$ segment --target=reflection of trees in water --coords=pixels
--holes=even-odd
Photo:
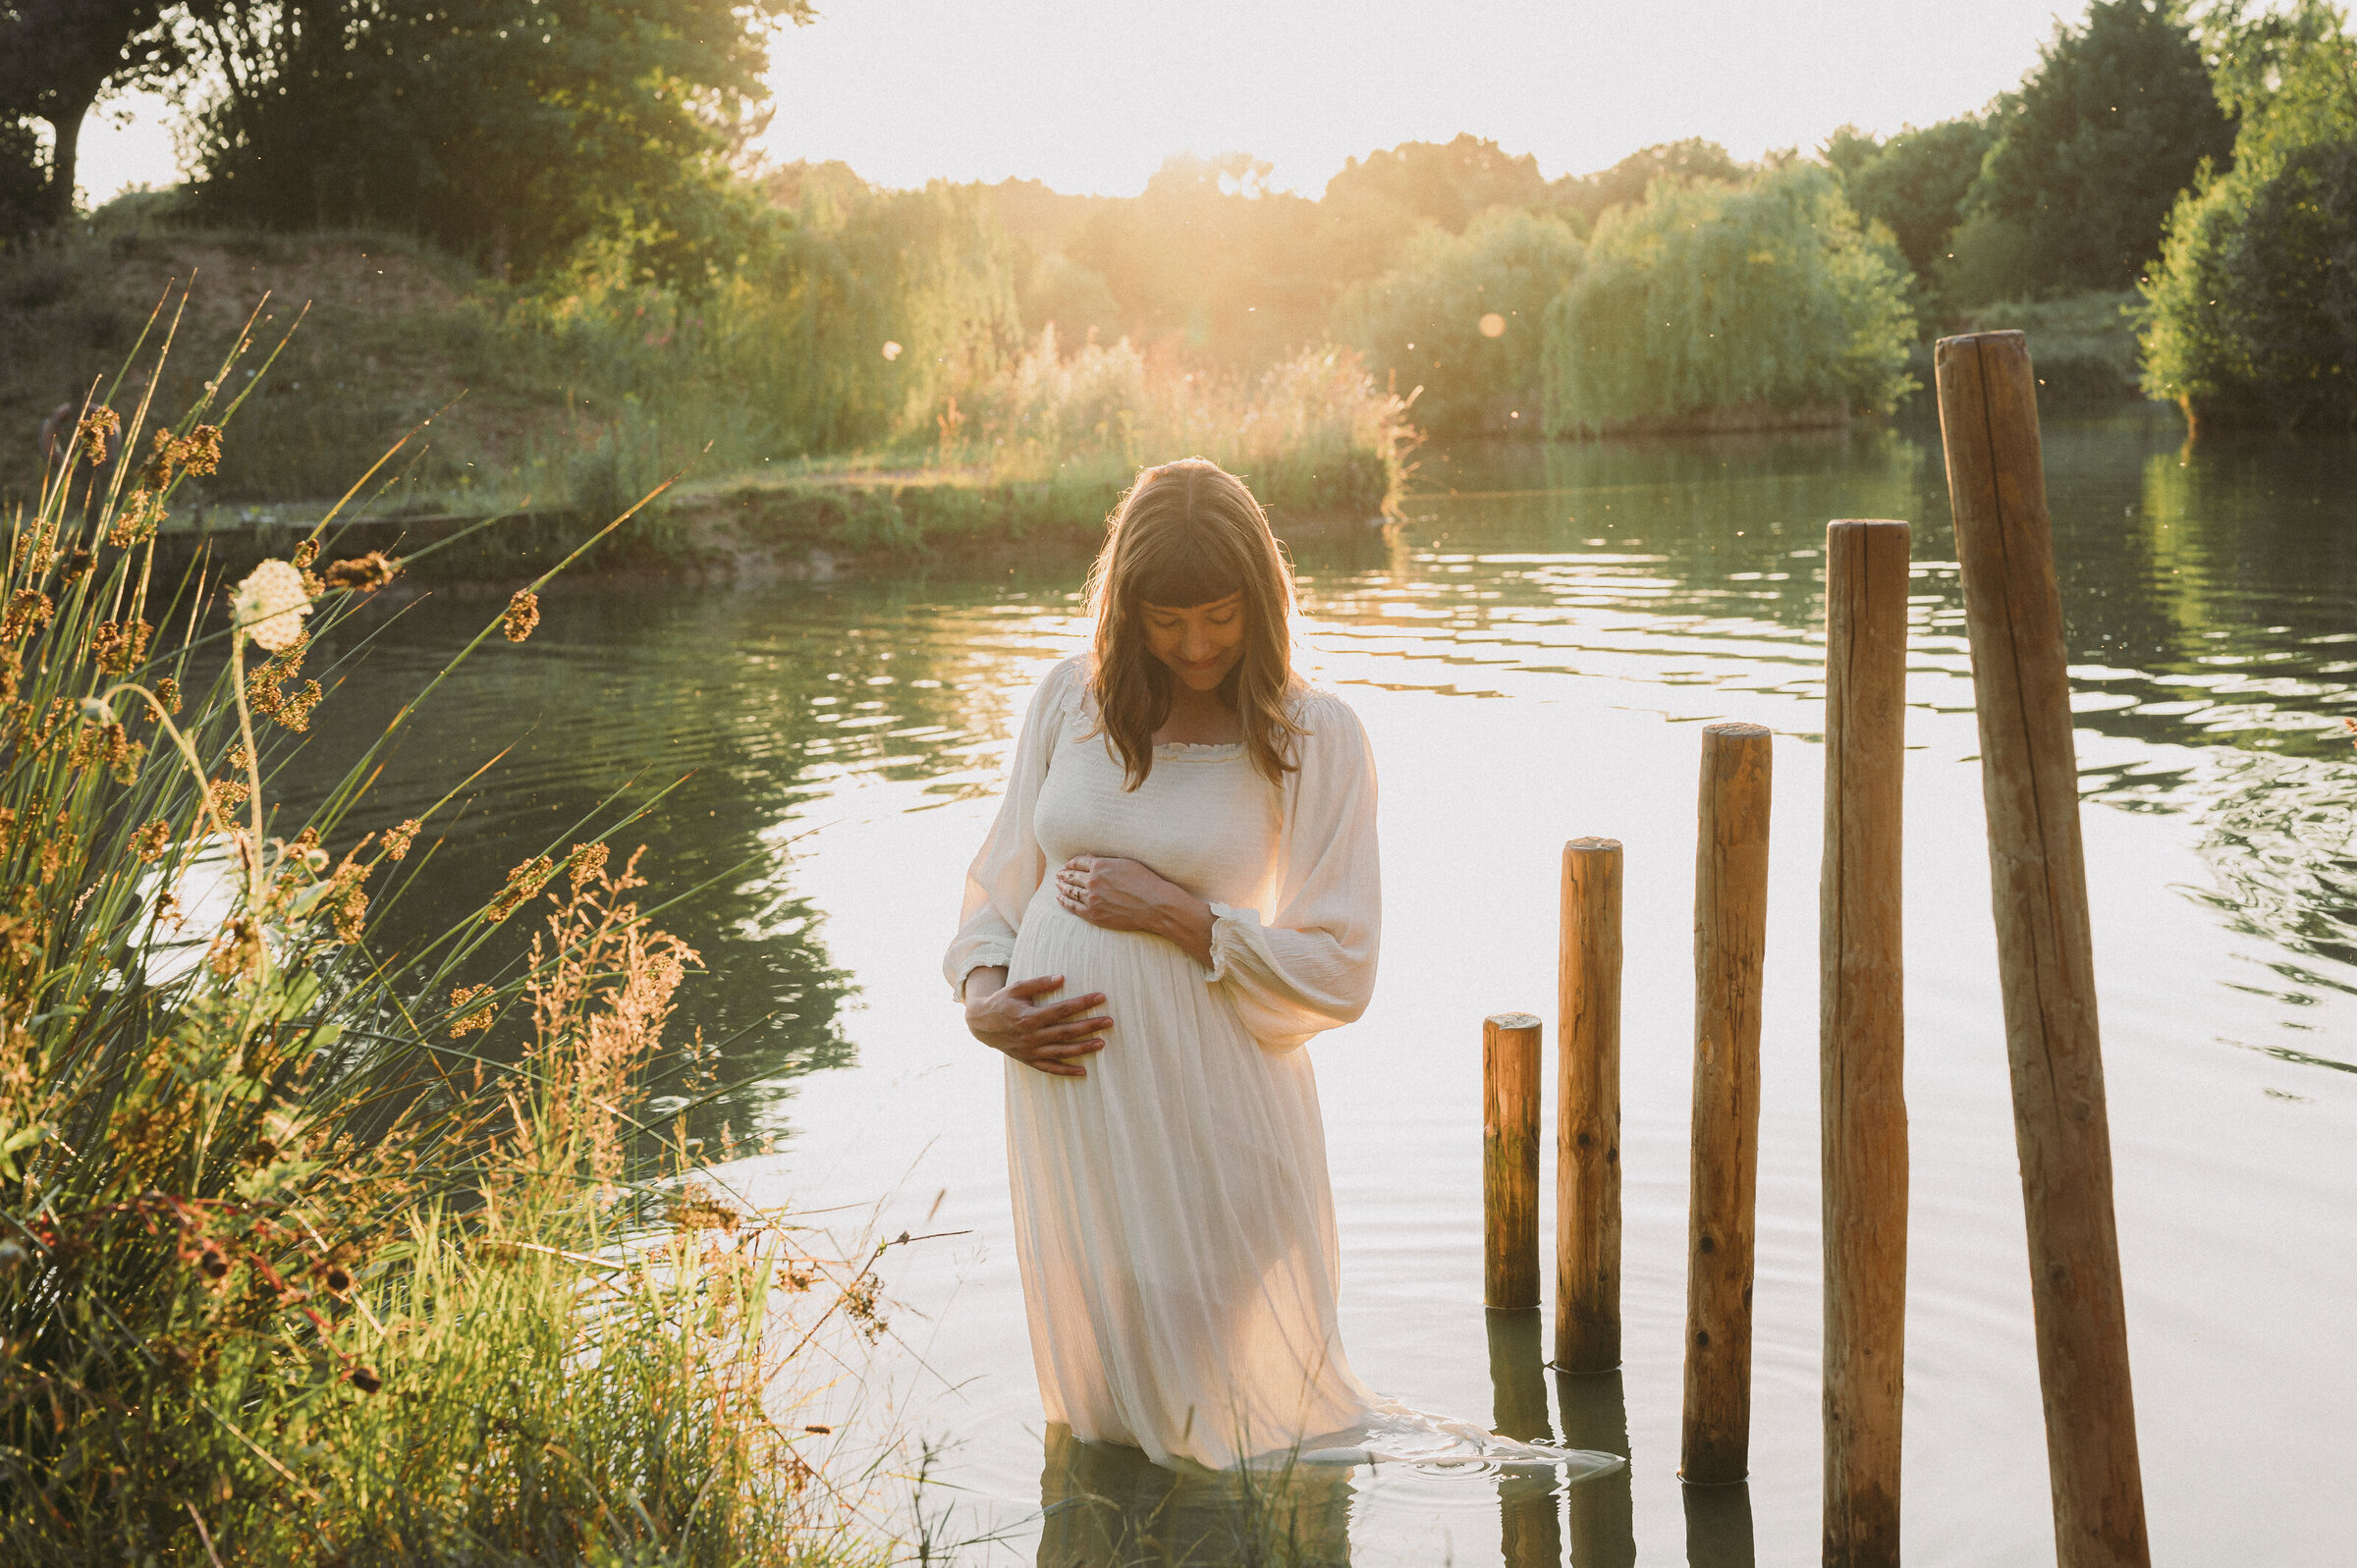
[[[2087,771],[2082,792],[2120,809],[2196,813],[2218,885],[2202,893],[2237,926],[2333,967],[2357,961],[2357,872],[2349,839],[2357,787],[2339,717],[2357,712],[2357,441],[2245,439],[2187,448],[2174,418],[2049,422],[2044,453],[2081,728],[2167,753]],[[1961,656],[1963,618],[1936,429],[1802,437],[1502,447],[1433,464],[1461,494],[1423,501],[1387,558],[1340,562],[1311,591],[1320,615],[1439,644],[1482,642],[1484,655],[1551,667],[1566,662],[1545,623],[1592,610],[1615,622],[1592,645],[1661,667],[1660,676],[1811,696],[1821,689],[1822,564],[1812,553],[1829,518],[1891,514],[1915,523],[1917,647]],[[2311,975],[2296,984],[2357,990],[2357,982]]]
[[[908,585],[838,592],[794,587],[773,592],[601,591],[552,600],[530,643],[485,647],[420,709],[392,763],[350,822],[356,831],[411,817],[503,747],[508,753],[467,794],[431,823],[418,851],[442,839],[427,872],[387,915],[387,942],[417,945],[482,904],[520,861],[556,852],[684,779],[649,814],[615,835],[621,848],[647,843],[645,908],[678,899],[656,917],[699,950],[705,966],[683,993],[673,1038],[727,1043],[714,1081],[764,1080],[700,1111],[694,1131],[707,1137],[729,1119],[740,1136],[791,1077],[850,1059],[838,1017],[852,984],[826,953],[822,912],[794,891],[792,825],[817,816],[848,774],[900,782],[944,780],[975,767],[962,722],[975,698],[959,687],[988,680],[1007,656],[957,603],[925,598]],[[497,608],[496,602],[414,601],[325,706],[294,775],[334,778]],[[492,979],[522,952],[534,918],[527,909],[498,935],[465,978]],[[971,604],[994,592],[978,585],[956,592]]]
[[[2318,988],[2357,994],[2357,781],[2350,766],[2256,753],[2224,753],[2206,784],[2199,846],[2217,882],[2194,894],[2223,913],[2230,928],[2266,939],[2293,953],[2327,961],[2325,970],[2277,960],[2268,966],[2293,989],[2281,995],[2285,1001],[2310,1004]],[[2331,1065],[2348,1065],[2345,1048]]]
[[[1813,628],[1823,617],[1816,556],[1827,520],[1840,515],[1913,515],[1924,454],[1916,441],[1892,429],[1656,441],[1495,444],[1428,461],[1418,477],[1430,490],[1411,499],[1401,534],[1409,555],[1389,565],[1363,563],[1392,577],[1408,570],[1435,596],[1465,586],[1453,573],[1413,566],[1416,555],[1550,553],[1600,558],[1606,586],[1614,575],[1672,579],[1640,607],[1664,615],[1737,615],[1796,628]],[[1542,570],[1528,568],[1484,575],[1497,599],[1460,608],[1476,620],[1490,608],[1556,603],[1561,595]],[[1313,548],[1301,556],[1314,572],[1329,560]],[[1610,558],[1632,553],[1656,559],[1615,567]],[[1351,595],[1339,583],[1333,596],[1346,612]],[[1401,583],[1368,585],[1397,593]]]

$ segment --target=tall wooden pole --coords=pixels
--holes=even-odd
[[[1483,1031],[1484,1111],[1485,1304],[1493,1309],[1529,1310],[1540,1306],[1538,1232],[1539,1131],[1541,1092],[1541,1020],[1527,1013],[1503,1013],[1486,1018]]]
[[[2022,333],[1997,331],[1941,340],[1934,360],[1974,678],[1999,951],[2059,1568],[2146,1568],[2150,1560],[2132,1398],[2066,670],[2067,658],[2044,482],[2033,369]]]
[[[1825,829],[1821,890],[1821,1108],[1824,1297],[1824,1428],[1823,1561],[1827,1568],[1897,1568],[1899,1554],[1900,1470],[1909,1149],[1902,1075],[1901,835],[1909,555],[1909,527],[1902,521],[1840,520],[1828,526]]]
[[[1693,1080],[1689,1262],[1680,1475],[1691,1484],[1722,1484],[1745,1479],[1748,1461],[1762,971],[1765,945],[1772,734],[1761,726],[1729,723],[1706,726],[1703,744],[1695,902],[1696,1032]]]
[[[1586,837],[1565,844],[1562,864],[1559,985],[1558,1236],[1555,1363],[1562,1371],[1583,1374],[1609,1372],[1621,1362],[1619,1297],[1621,1237],[1619,1048],[1622,846],[1617,840]]]

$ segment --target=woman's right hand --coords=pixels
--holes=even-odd
[[[1078,1059],[1103,1049],[1104,1041],[1096,1033],[1114,1022],[1108,1016],[1080,1016],[1105,1001],[1104,994],[1087,994],[1037,1006],[1030,1000],[1064,985],[1062,975],[1046,976],[991,987],[984,978],[1000,978],[986,970],[969,977],[965,1008],[967,1027],[977,1040],[1045,1074],[1085,1078],[1086,1070]]]

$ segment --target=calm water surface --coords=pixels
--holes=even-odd
[[[1923,1566],[2052,1562],[2046,1476],[1958,584],[1934,436],[1888,431],[1838,438],[1427,454],[1414,517],[1392,534],[1298,550],[1317,667],[1363,715],[1383,772],[1387,930],[1384,984],[1367,1018],[1315,1044],[1343,1242],[1344,1334],[1362,1377],[1416,1404],[1632,1454],[1630,1473],[1560,1492],[1544,1480],[1353,1472],[1300,1497],[1295,1530],[1320,1559],[1363,1564],[1781,1564],[1815,1560],[1819,1499],[1816,954],[1822,705],[1822,525],[1833,516],[1893,516],[1916,522],[1908,802],[1908,1085],[1913,1147],[1905,1473],[1907,1556]],[[531,643],[492,649],[433,700],[376,792],[376,816],[409,816],[500,747],[512,748],[443,835],[451,897],[473,899],[599,808],[685,780],[640,831],[659,890],[691,892],[668,915],[707,961],[682,1007],[745,1082],[699,1130],[777,1144],[728,1173],[759,1201],[837,1207],[842,1228],[963,1232],[894,1255],[894,1335],[831,1402],[945,1443],[934,1500],[967,1563],[1102,1563],[1121,1519],[1075,1495],[1162,1509],[1171,1561],[1218,1562],[1233,1500],[1108,1453],[1046,1443],[1027,1357],[1005,1190],[999,1059],[964,1038],[935,970],[1028,687],[1081,638],[1075,560],[1007,573],[553,598]],[[2140,1433],[2158,1561],[2301,1565],[2354,1562],[2357,1376],[2357,767],[2338,724],[2357,702],[2357,446],[2258,444],[2182,452],[2173,420],[2049,426],[2048,460],[2068,618]],[[1488,1322],[1479,1303],[1479,1019],[1496,1010],[1552,1011],[1555,875],[1562,840],[1593,833],[1627,844],[1624,1112],[1627,1365],[1617,1379],[1554,1379],[1530,1325]],[[1778,732],[1761,1157],[1753,1473],[1749,1487],[1686,1494],[1675,1480],[1690,1041],[1693,799],[1701,723],[1752,719]],[[356,748],[494,606],[429,598],[403,609],[326,711],[319,745]]]

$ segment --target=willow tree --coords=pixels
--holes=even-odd
[[[1540,414],[1540,354],[1547,308],[1577,275],[1584,248],[1565,222],[1546,214],[1498,209],[1476,220],[1459,236],[1429,227],[1410,240],[1400,265],[1346,297],[1339,314],[1345,333],[1360,346],[1372,370],[1391,379],[1403,395],[1420,385],[1417,423],[1436,430],[1538,428]]]
[[[1914,384],[1905,371],[1916,325],[1904,294],[1905,264],[1885,231],[1862,225],[1832,171],[1817,165],[1789,165],[1742,186],[1657,186],[1643,204],[1609,210],[1595,229],[1584,272],[1549,312],[1543,360],[1546,427],[1551,434],[1574,435],[1628,428],[1782,423],[1891,409]]]

